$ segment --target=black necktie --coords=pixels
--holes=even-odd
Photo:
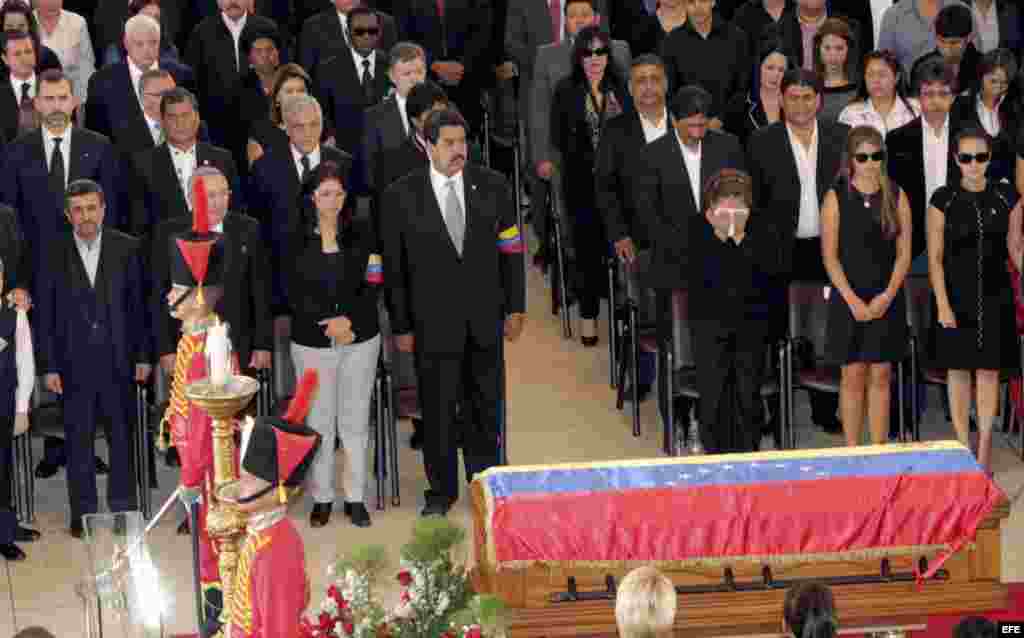
[[[22,132],[34,129],[36,123],[34,105],[29,93],[30,89],[30,83],[26,81],[21,85],[21,97],[19,105],[19,127]]]
[[[370,61],[365,59],[362,62],[363,70],[361,82],[366,104],[371,105],[375,103],[374,96],[373,77],[370,71]]]
[[[302,167],[302,173],[300,179],[300,181],[304,183],[309,174],[311,169],[309,155],[303,155],[300,160]]]
[[[59,190],[62,195],[65,189],[65,172],[63,158],[60,149],[62,138],[54,137],[54,145],[51,158],[49,176],[54,188]]]

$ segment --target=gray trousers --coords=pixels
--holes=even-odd
[[[346,469],[344,478],[345,500],[349,502],[363,502],[367,477],[370,407],[381,340],[378,335],[366,342],[330,348],[312,348],[293,343],[291,347],[297,378],[301,377],[306,369],[313,368],[318,371],[319,383],[317,393],[308,417],[308,425],[323,437],[307,481],[315,503],[332,503],[335,499],[335,440],[339,434],[346,456]]]

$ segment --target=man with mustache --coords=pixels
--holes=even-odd
[[[389,315],[398,350],[416,353],[419,398],[424,421],[423,456],[429,487],[422,516],[445,515],[459,496],[457,439],[460,428],[467,479],[500,462],[499,424],[504,364],[501,339],[518,340],[525,320],[525,275],[522,263],[524,243],[517,225],[513,195],[505,177],[485,167],[466,164],[468,126],[458,111],[447,109],[431,113],[423,131],[431,166],[414,171],[385,190],[381,203],[385,280],[388,284]],[[454,419],[461,385],[463,404],[476,412],[459,427]]]

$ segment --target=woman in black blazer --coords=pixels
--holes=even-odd
[[[345,490],[345,511],[355,526],[368,527],[371,520],[364,504],[370,408],[380,346],[377,306],[379,289],[383,282],[382,265],[371,223],[352,222],[348,190],[348,176],[336,162],[326,161],[317,167],[303,185],[300,204],[301,224],[293,239],[286,264],[288,296],[292,301],[292,354],[298,378],[310,367],[319,373],[319,386],[307,423],[322,435],[323,443],[315,457],[309,480],[314,503],[310,519],[313,528],[327,524],[335,497],[334,478],[335,440],[339,433],[346,455]]]
[[[751,134],[755,131],[782,119],[781,80],[789,66],[791,53],[783,41],[775,35],[767,35],[758,41],[758,55],[749,94],[745,93],[737,94],[727,104],[723,120],[723,130],[736,136],[744,147]]]
[[[978,65],[976,77],[970,79],[971,83],[968,93],[957,96],[952,108],[951,120],[962,126],[972,123],[984,129],[993,140],[993,155],[988,172],[989,179],[996,182],[1006,179],[1012,182],[1014,178],[1016,151],[1022,110],[1021,91],[1017,78],[1018,65],[1014,54],[1008,49],[996,49],[983,55]]]
[[[607,121],[630,107],[629,94],[623,79],[619,77],[612,62],[609,36],[595,27],[587,27],[577,34],[572,53],[572,73],[556,86],[552,102],[551,125],[551,139],[561,156],[562,191],[575,250],[575,288],[580,304],[580,315],[583,320],[582,339],[584,346],[592,347],[597,344],[596,320],[606,280],[604,265],[609,251],[602,221],[596,209],[594,173],[596,151]]]

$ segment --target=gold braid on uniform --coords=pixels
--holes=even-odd
[[[173,377],[170,392],[170,398],[163,418],[160,423],[157,444],[158,448],[165,452],[171,443],[170,438],[169,424],[174,414],[184,418],[188,418],[188,406],[189,402],[185,395],[185,388],[187,384],[187,377],[194,354],[202,351],[205,341],[205,332],[197,335],[184,334],[180,337],[177,348]]]

